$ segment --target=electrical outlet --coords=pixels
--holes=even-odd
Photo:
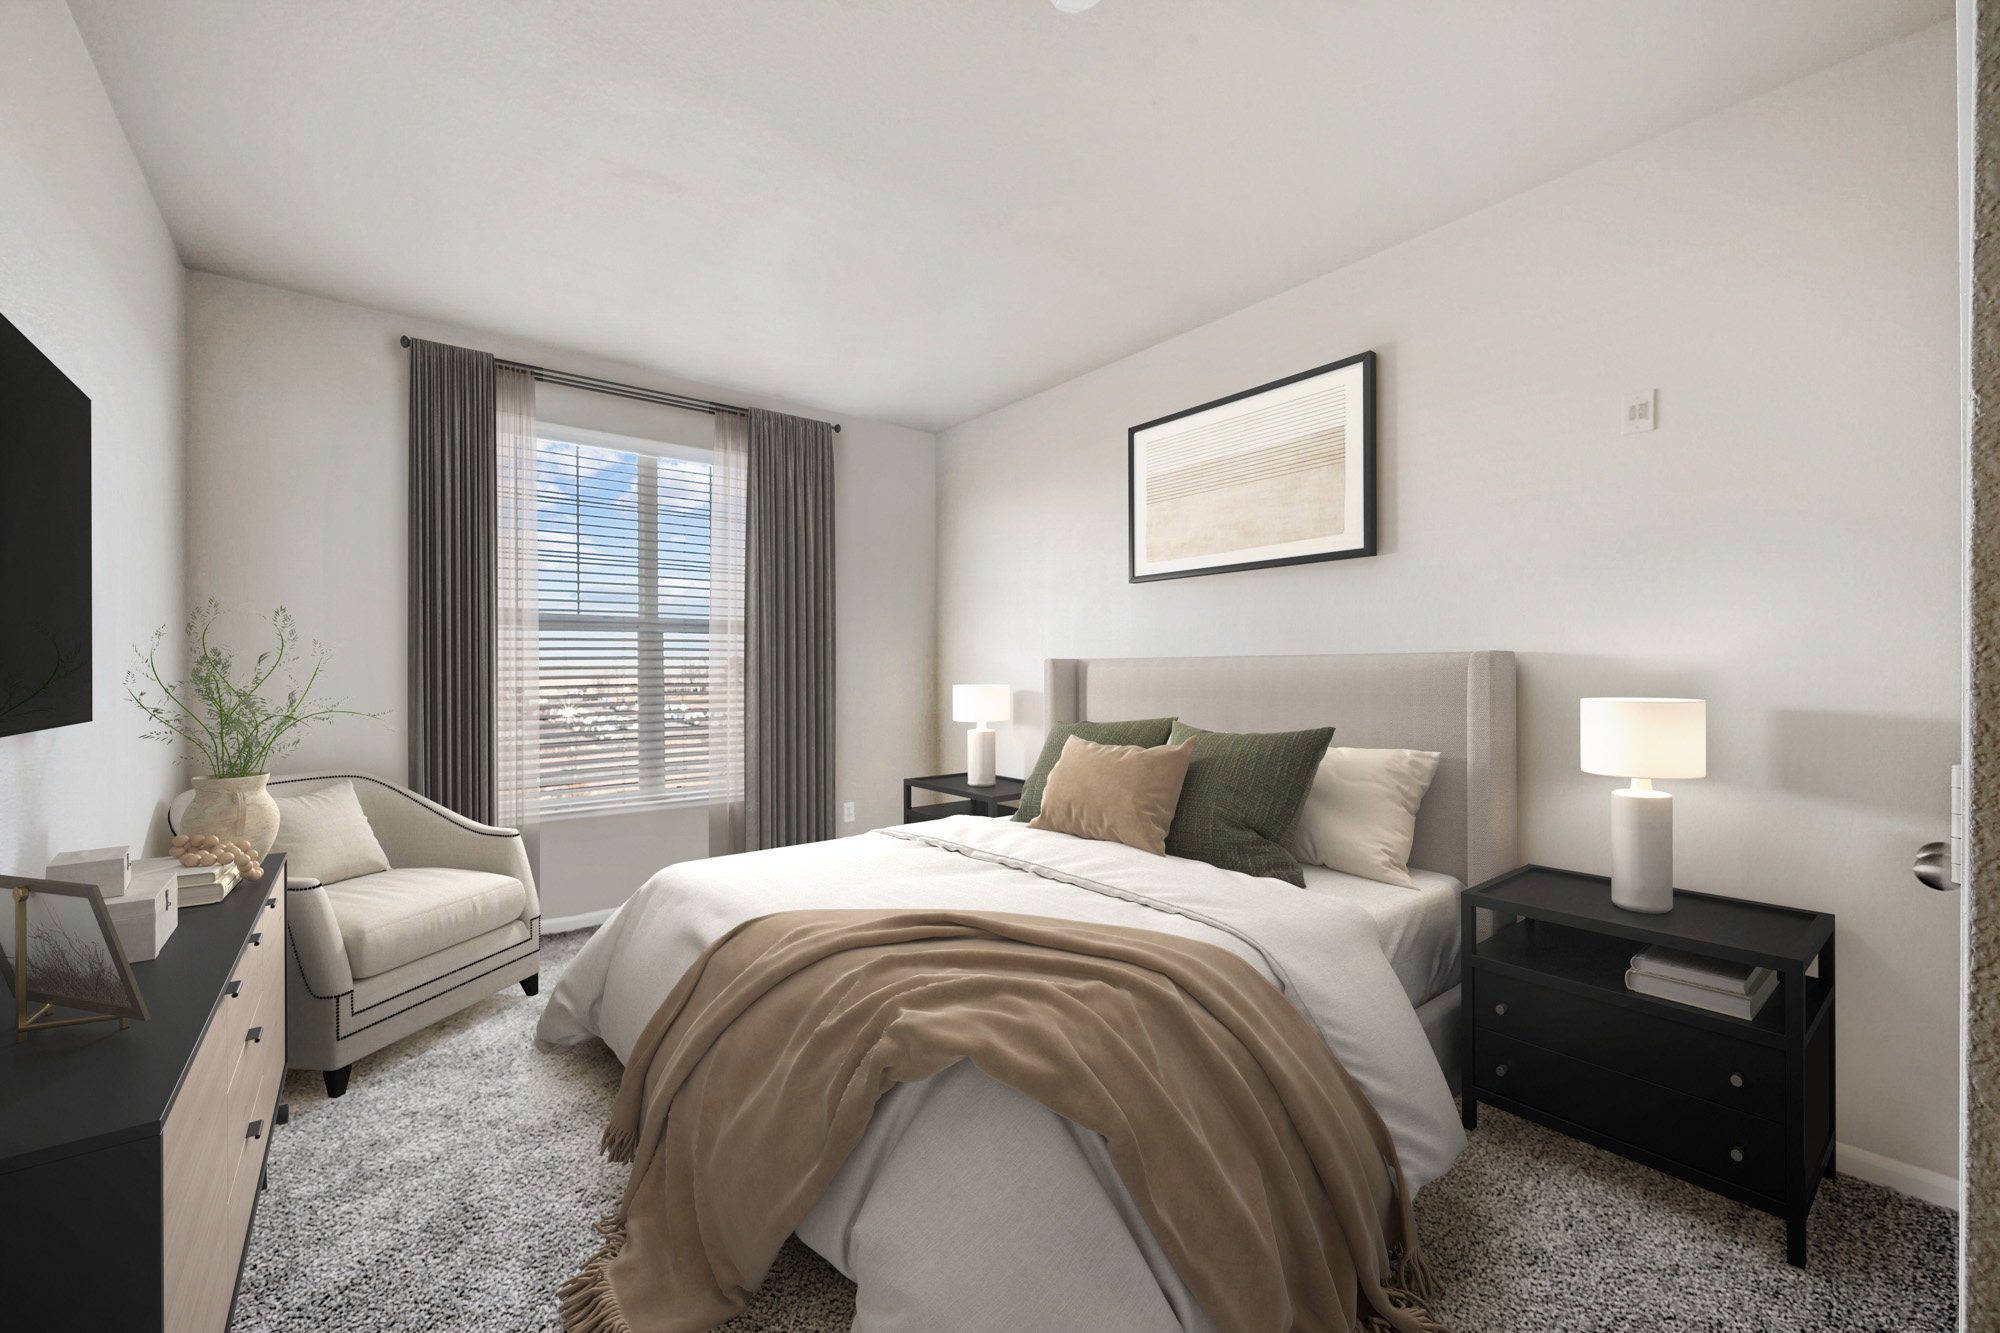
[[[848,801],[842,804],[842,821],[848,824],[856,821],[856,802]]]
[[[1626,435],[1653,431],[1656,427],[1657,413],[1657,390],[1648,390],[1642,393],[1629,394],[1624,400],[1622,433]]]

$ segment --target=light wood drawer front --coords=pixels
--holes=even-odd
[[[282,1061],[284,1030],[283,943],[280,930],[266,930],[261,944],[246,947],[235,977],[243,983],[237,997],[224,1001],[217,1020],[225,1018],[233,1025],[239,1042],[238,1061],[231,1080],[232,1091],[243,1082],[249,1069],[268,1065],[273,1058]],[[251,1029],[261,1029],[258,1041],[249,1040]]]
[[[231,1243],[228,1203],[240,1150],[229,1093],[243,1051],[243,1033],[230,1010],[236,1001],[223,998],[163,1127],[162,1156],[167,1328],[175,1333],[217,1333],[226,1317],[241,1243],[241,1231]]]
[[[231,980],[241,983],[233,994],[222,995],[164,1126],[162,1147],[166,1328],[173,1333],[221,1333],[227,1316],[270,1127],[269,1121],[284,1069],[283,894],[254,885],[242,887],[277,897],[278,906],[259,912],[260,944],[245,945]],[[256,1140],[248,1136],[249,1124],[265,1121]],[[261,1041],[247,1039],[252,1027],[263,1027]]]

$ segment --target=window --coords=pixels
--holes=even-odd
[[[539,632],[540,797],[544,814],[577,814],[706,799],[708,783],[707,680],[708,661],[710,457],[708,451],[544,426],[537,444]]]

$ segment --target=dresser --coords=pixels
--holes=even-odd
[[[1676,890],[1673,911],[1653,916],[1615,908],[1604,877],[1529,865],[1465,891],[1461,898],[1463,1118],[1472,1130],[1481,1102],[1527,1118],[1786,1220],[1788,1261],[1805,1266],[1808,1214],[1820,1183],[1831,1172],[1834,1145],[1835,945],[1833,915]],[[1634,953],[1654,944],[1777,971],[1780,986],[1753,1019],[1745,1020],[1631,992],[1624,979]]]
[[[0,1215],[8,1219],[8,1243],[0,1248],[0,1290],[8,1328],[219,1333],[227,1326],[272,1134],[285,1067],[285,865],[281,854],[268,857],[260,883],[240,882],[221,903],[181,909],[177,928],[156,959],[132,967],[151,1016],[123,1031],[106,1022],[42,1032],[0,1050]]]

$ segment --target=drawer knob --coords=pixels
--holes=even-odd
[[[246,1138],[259,1139],[263,1136],[264,1121],[260,1119],[250,1123],[246,1134]]]
[[[230,981],[224,988],[225,994],[233,998],[240,995],[241,988],[243,984],[240,979]]]
[[[1508,1074],[1509,1066],[1506,1062],[1496,1065],[1494,1072],[1496,1077],[1503,1078]]]
[[[257,946],[261,944],[262,936],[262,932],[253,932],[249,937],[249,943],[253,946]]]
[[[1733,1147],[1730,1151],[1729,1156],[1733,1162],[1741,1163],[1745,1158],[1744,1150],[1740,1147]]]
[[[260,1043],[263,1028],[261,1025],[252,1027],[247,1032],[246,1038],[247,1042]]]
[[[1508,1007],[1505,1002],[1495,1003],[1494,1009],[1495,1015],[1504,1016],[1508,1011]]]
[[[1743,1075],[1739,1072],[1733,1072],[1729,1077],[1729,1081],[1732,1087],[1740,1088],[1744,1086],[1745,1082]]]

